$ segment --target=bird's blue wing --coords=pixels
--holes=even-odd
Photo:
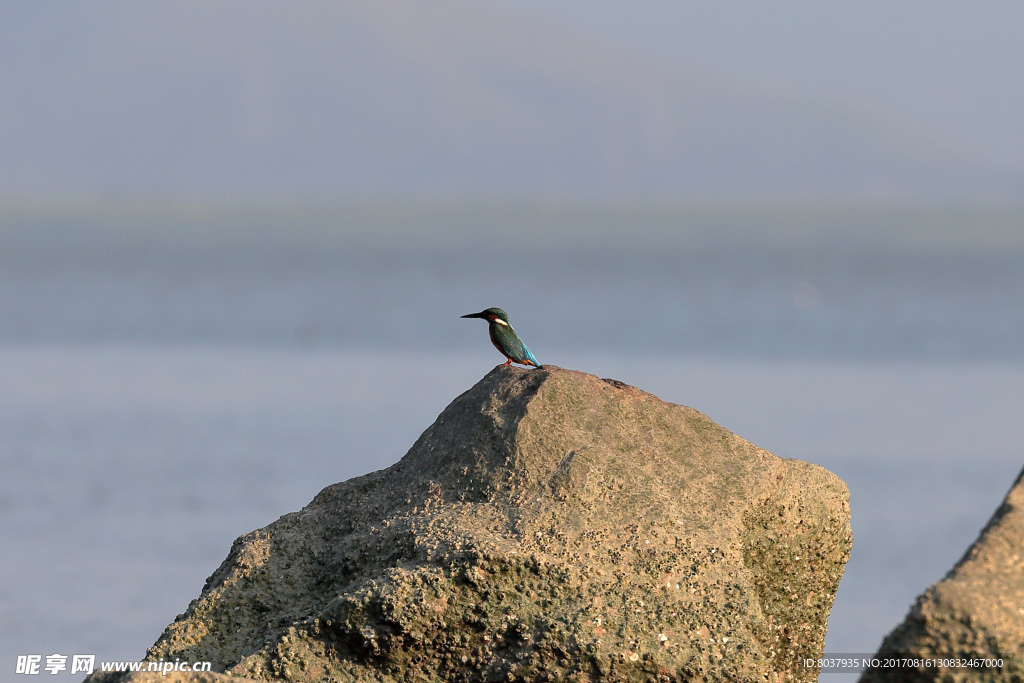
[[[511,327],[503,326],[491,325],[492,340],[495,344],[506,356],[519,363],[524,364],[532,364],[536,367],[541,367],[533,354],[526,346]]]

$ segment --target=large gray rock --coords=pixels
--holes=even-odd
[[[307,507],[238,539],[197,600],[163,633],[146,657],[213,661],[214,669],[259,680],[326,681],[469,681],[814,680],[797,660],[820,655],[829,611],[850,550],[848,492],[842,481],[819,466],[774,456],[722,428],[703,415],[618,382],[550,366],[538,371],[499,366],[447,407],[402,460],[390,468],[325,488]]]
[[[861,677],[861,683],[917,681],[1024,681],[1024,469],[1001,504],[975,542],[944,579],[928,588],[917,600],[904,621],[884,639],[876,657],[890,659],[960,659],[982,660],[1003,659],[1004,668],[929,666],[895,669],[869,669]]]

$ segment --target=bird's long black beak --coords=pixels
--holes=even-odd
[[[479,318],[486,319],[487,315],[486,316],[486,311],[483,312],[468,314],[459,317],[464,318]]]

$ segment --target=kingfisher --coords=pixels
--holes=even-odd
[[[499,308],[488,308],[478,313],[474,313],[461,316],[463,318],[480,318],[489,321],[489,335],[493,344],[508,360],[502,365],[508,365],[513,362],[538,368],[542,367],[528,348],[522,341],[510,324],[506,312]]]

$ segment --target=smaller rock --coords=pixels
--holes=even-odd
[[[976,541],[943,580],[930,587],[917,600],[904,621],[885,638],[876,656],[882,658],[937,659],[941,665],[951,659],[987,660],[1002,659],[1004,663],[1002,670],[986,667],[921,666],[916,668],[887,668],[869,669],[861,676],[860,683],[935,681],[1024,681],[1024,469]]]

